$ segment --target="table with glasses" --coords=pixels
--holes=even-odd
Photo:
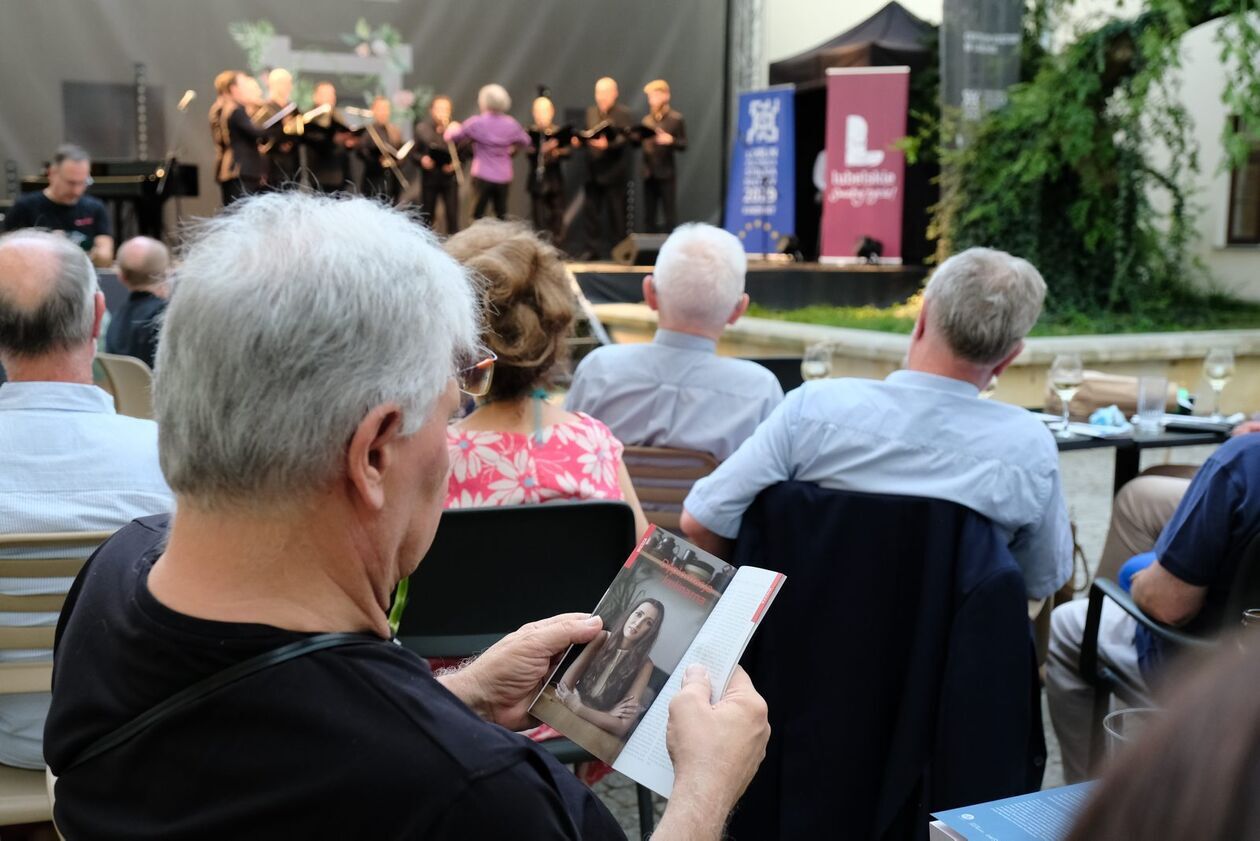
[[[1113,493],[1118,492],[1123,485],[1139,475],[1141,452],[1148,449],[1159,449],[1220,444],[1228,438],[1228,433],[1216,430],[1182,431],[1165,429],[1155,433],[1103,438],[1079,436],[1069,439],[1057,438],[1058,450],[1062,452],[1102,448],[1115,448],[1115,460],[1113,484]]]

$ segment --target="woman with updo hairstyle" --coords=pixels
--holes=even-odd
[[[448,429],[451,468],[446,507],[454,508],[539,503],[562,499],[625,500],[634,509],[637,533],[643,533],[647,526],[621,457],[624,447],[603,423],[583,413],[570,413],[546,400],[552,376],[567,360],[567,339],[571,333],[576,307],[567,272],[556,249],[521,223],[483,219],[446,240],[446,251],[481,278],[485,320],[482,342],[497,357],[488,390],[471,413]]]

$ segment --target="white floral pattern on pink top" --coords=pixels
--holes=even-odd
[[[447,432],[451,469],[445,508],[460,508],[539,503],[557,499],[624,499],[618,478],[623,446],[602,422],[578,412],[576,420],[543,428],[539,441],[531,434],[488,431],[463,431],[451,426]]]

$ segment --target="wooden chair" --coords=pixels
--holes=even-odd
[[[99,532],[0,535],[0,578],[73,577],[79,572],[91,550],[113,533]],[[44,770],[20,769],[0,764],[0,826],[51,821],[51,804]],[[45,692],[51,689],[52,663],[48,661],[0,662],[0,695]],[[0,625],[0,650],[52,649],[55,627],[8,627]],[[0,595],[0,612],[55,612],[61,610],[65,594],[41,594],[37,595]],[[36,552],[53,555],[46,558],[32,559],[4,557],[16,554],[28,555]]]
[[[153,419],[152,392],[152,372],[144,362],[132,357],[98,352],[96,358],[104,372],[105,386],[114,395],[116,411],[120,414],[143,419]]]
[[[699,451],[651,447],[626,447],[623,459],[648,522],[678,533],[683,502],[696,481],[708,475],[717,467],[718,463],[712,455]]]

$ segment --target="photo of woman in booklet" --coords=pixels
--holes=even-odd
[[[785,579],[780,573],[748,566],[738,570],[681,537],[652,526],[620,570],[592,613],[602,618],[603,630],[589,644],[573,646],[555,669],[530,708],[530,713],[617,770],[667,798],[673,786],[673,771],[666,740],[669,701],[681,689],[682,674],[689,664],[699,664],[709,672],[714,702],[720,697],[751,635]]]
[[[613,632],[604,631],[586,647],[555,687],[556,697],[571,711],[604,730],[624,738],[647,706],[641,703],[653,671],[653,664],[649,654],[664,622],[666,609],[658,599],[647,598],[635,605],[627,616],[617,623]]]
[[[708,617],[722,592],[713,585],[724,586],[725,578],[713,574],[717,568],[727,566],[711,555],[706,563],[666,531],[655,530],[593,612],[603,618],[605,629],[592,642],[572,650],[539,699],[550,724],[563,732],[584,734],[579,742],[599,758],[611,763],[618,755]]]

